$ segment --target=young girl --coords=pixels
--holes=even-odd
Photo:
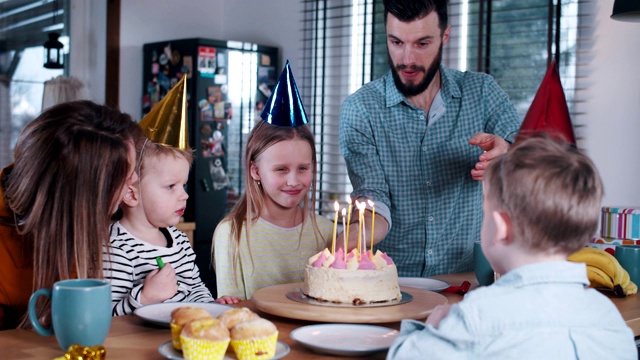
[[[328,219],[316,215],[313,207],[315,203],[316,157],[314,138],[307,125],[293,127],[272,125],[260,120],[249,134],[244,160],[246,165],[245,190],[238,203],[220,223],[214,232],[212,249],[219,295],[232,295],[248,300],[256,290],[271,285],[303,281],[303,269],[308,258],[327,246],[327,240],[331,237],[332,224]]]

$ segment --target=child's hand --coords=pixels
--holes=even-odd
[[[178,289],[178,285],[175,271],[171,265],[168,263],[161,269],[155,269],[148,274],[144,281],[141,297],[141,303],[144,305],[152,304],[162,302],[174,296]]]
[[[437,305],[424,323],[432,325],[437,328],[440,324],[441,320],[447,316],[450,310],[451,306],[450,304],[445,304],[447,305]]]
[[[236,304],[240,302],[242,300],[239,298],[234,296],[230,296],[224,295],[226,296],[222,296],[215,300],[216,303],[225,304]]]

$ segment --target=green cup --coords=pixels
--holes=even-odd
[[[55,334],[57,340],[62,349],[66,351],[70,345],[77,344],[83,346],[94,346],[103,344],[109,331],[111,322],[111,287],[109,282],[96,279],[72,279],[59,281],[54,284],[53,289],[39,289],[31,295],[28,306],[28,313],[29,319],[35,330],[42,336],[48,336]],[[35,309],[36,302],[41,295],[51,299],[51,316],[52,328],[45,328],[39,321]]]
[[[640,246],[632,245],[617,245],[615,248],[615,257],[623,268],[628,272],[631,280],[633,282],[637,285],[640,285]]]
[[[494,281],[494,272],[489,262],[482,252],[481,243],[479,240],[474,243],[474,269],[475,275],[477,280],[480,285],[485,286],[492,284]]]

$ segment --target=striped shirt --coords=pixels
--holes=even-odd
[[[473,241],[479,240],[482,221],[482,183],[471,178],[471,172],[483,150],[468,144],[469,139],[478,132],[493,133],[511,142],[521,123],[507,96],[489,75],[441,68],[442,86],[428,113],[410,103],[396,88],[391,73],[365,85],[345,100],[342,106],[339,134],[341,151],[345,159],[353,189],[352,198],[367,198],[383,203],[389,209],[391,224],[389,233],[377,247],[391,256],[398,267],[400,276],[422,276],[469,271],[472,267]]]
[[[149,272],[158,268],[156,257],[161,257],[165,263],[170,263],[175,270],[177,278],[180,284],[177,293],[165,302],[215,302],[209,290],[200,279],[199,270],[195,263],[195,254],[192,249],[188,238],[183,232],[172,226],[162,230],[167,237],[168,243],[167,247],[154,246],[130,234],[120,223],[116,222],[110,228],[110,254],[104,253],[104,262],[103,269],[105,278],[112,283],[112,312],[113,316],[129,314],[142,305],[140,301],[144,280]]]
[[[237,296],[243,299],[249,299],[256,290],[271,285],[302,282],[304,273],[304,267],[310,257],[328,245],[321,239],[316,240],[315,234],[309,217],[306,218],[302,237],[300,242],[300,233],[302,225],[291,228],[283,228],[272,224],[261,218],[251,227],[251,254],[246,239],[246,224],[242,232],[239,251],[239,263],[234,275],[233,261],[235,246],[231,246],[231,241],[236,242],[231,237],[231,224],[228,220],[221,222],[217,227],[214,234],[214,259],[217,288],[217,292],[220,296],[227,295]],[[331,241],[333,223],[322,216],[316,216],[318,226],[324,239]]]

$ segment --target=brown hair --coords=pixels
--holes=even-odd
[[[399,20],[403,22],[410,22],[421,19],[429,15],[431,12],[436,11],[439,21],[439,26],[442,32],[444,32],[448,25],[448,0],[384,0],[384,23],[386,26],[389,12],[390,13]]]
[[[324,244],[324,240],[317,225],[314,208],[316,201],[316,180],[317,162],[314,136],[307,125],[292,127],[271,125],[263,121],[258,121],[249,135],[244,156],[245,176],[245,190],[236,204],[222,221],[231,221],[231,248],[234,253],[233,260],[234,272],[236,272],[239,259],[239,246],[243,225],[249,222],[253,223],[258,220],[265,202],[264,198],[265,194],[262,188],[251,176],[250,167],[266,149],[282,141],[299,139],[305,141],[310,145],[312,152],[312,160],[313,178],[311,184],[311,198],[304,196],[303,205],[304,215],[299,241],[301,241],[305,223],[306,215],[309,214],[314,231],[318,249]],[[246,238],[250,253],[250,226],[246,226]]]
[[[25,246],[32,249],[34,264],[33,289],[51,288],[55,282],[75,276],[79,278],[103,278],[102,259],[103,246],[109,243],[109,218],[134,164],[129,163],[129,148],[142,134],[140,127],[127,114],[89,101],[78,101],[61,104],[48,109],[26,126],[17,141],[14,154],[14,167],[7,180],[5,193],[8,205],[16,215],[19,233],[24,236]],[[39,303],[37,313],[48,323],[50,315],[48,301]],[[25,327],[29,321],[23,319],[20,327]]]
[[[601,202],[603,194],[603,186],[596,167],[588,157],[579,150],[566,143],[548,137],[538,135],[518,142],[504,155],[492,161],[486,170],[485,177],[488,187],[485,201],[491,201],[499,210],[507,212],[511,218],[514,237],[525,246],[535,251],[570,253],[576,251],[587,244],[588,240],[597,231]]]

